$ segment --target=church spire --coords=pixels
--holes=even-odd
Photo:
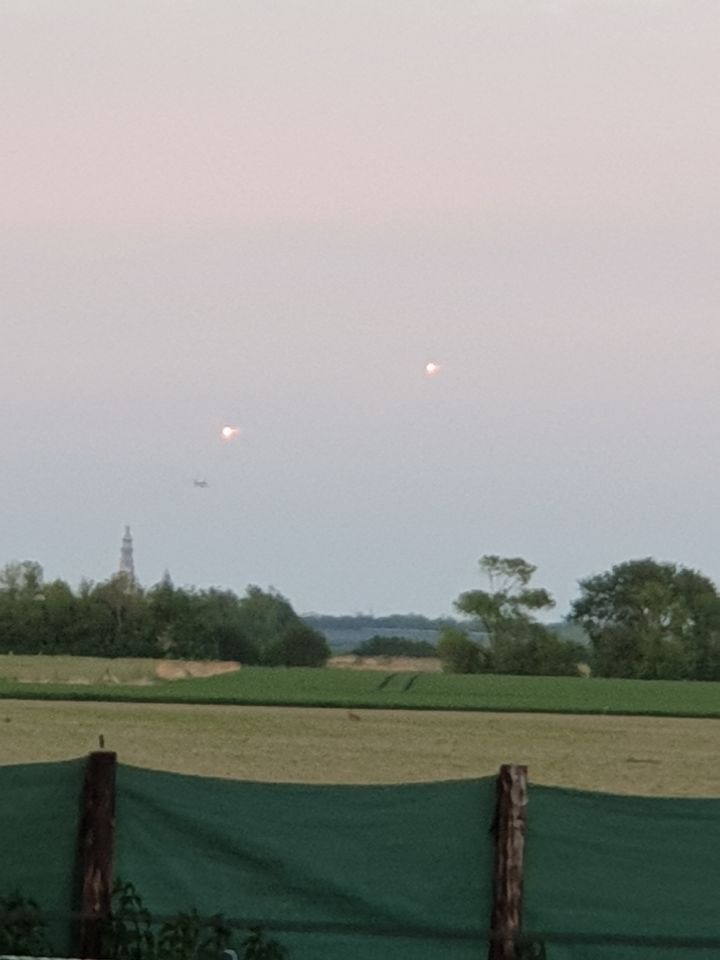
[[[119,566],[119,573],[125,575],[133,581],[135,574],[134,568],[133,547],[133,542],[130,527],[126,524],[125,533],[122,542]]]

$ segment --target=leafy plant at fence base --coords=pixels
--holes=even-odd
[[[162,922],[156,933],[152,917],[132,883],[117,879],[114,885],[112,899],[112,914],[106,926],[103,938],[103,955],[109,960],[217,960],[231,944],[232,929],[220,915],[205,920],[194,910],[183,912]],[[260,928],[252,928],[241,946],[240,960],[284,960],[287,951],[275,940],[266,940]]]
[[[112,893],[112,909],[111,916],[106,922],[103,932],[103,956],[111,960],[143,960],[147,956],[153,955],[154,945],[154,937],[151,926],[151,915],[143,905],[132,884],[116,879]]]
[[[231,943],[232,929],[220,915],[205,920],[194,910],[179,913],[157,925],[132,883],[117,879],[112,891],[112,912],[103,929],[101,954],[107,960],[218,960]],[[38,957],[52,957],[54,952],[46,937],[46,924],[36,902],[17,893],[0,897],[0,955]],[[287,960],[287,951],[279,942],[266,938],[259,927],[252,927],[242,942],[239,954],[240,960]]]
[[[38,906],[33,900],[24,897],[17,893],[0,897],[0,955],[50,956],[51,950],[46,938],[46,926]]]
[[[520,940],[516,947],[516,960],[547,960],[547,956],[545,946],[541,941],[526,941]]]
[[[265,940],[260,928],[252,928],[248,936],[242,943],[243,952],[242,954],[243,960],[284,960],[287,956],[287,951],[281,944],[274,940]]]

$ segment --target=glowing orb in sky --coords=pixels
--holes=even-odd
[[[436,362],[428,362],[425,366],[425,371],[427,376],[433,376],[437,374],[440,370],[440,365]]]
[[[229,441],[233,439],[238,436],[239,432],[238,428],[227,425],[222,427],[221,432],[221,436],[224,441]]]

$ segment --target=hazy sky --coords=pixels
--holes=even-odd
[[[139,579],[152,584],[168,568],[177,584],[278,587],[300,611],[447,613],[459,591],[479,585],[476,562],[483,553],[522,555],[538,565],[537,584],[553,590],[563,615],[579,578],[631,557],[648,555],[689,564],[720,580],[718,353],[720,345],[720,4],[715,0],[80,0],[2,0],[0,7],[0,211],[3,229],[0,287],[0,560],[37,559],[50,577],[104,579],[116,569],[124,523],[133,525]],[[224,422],[243,428],[235,443],[218,439]],[[443,364],[436,378],[423,375],[429,360]]]

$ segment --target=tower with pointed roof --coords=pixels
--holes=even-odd
[[[130,528],[127,524],[125,527],[125,533],[123,537],[118,572],[126,576],[131,580],[134,580],[135,576],[133,550],[133,542]]]

